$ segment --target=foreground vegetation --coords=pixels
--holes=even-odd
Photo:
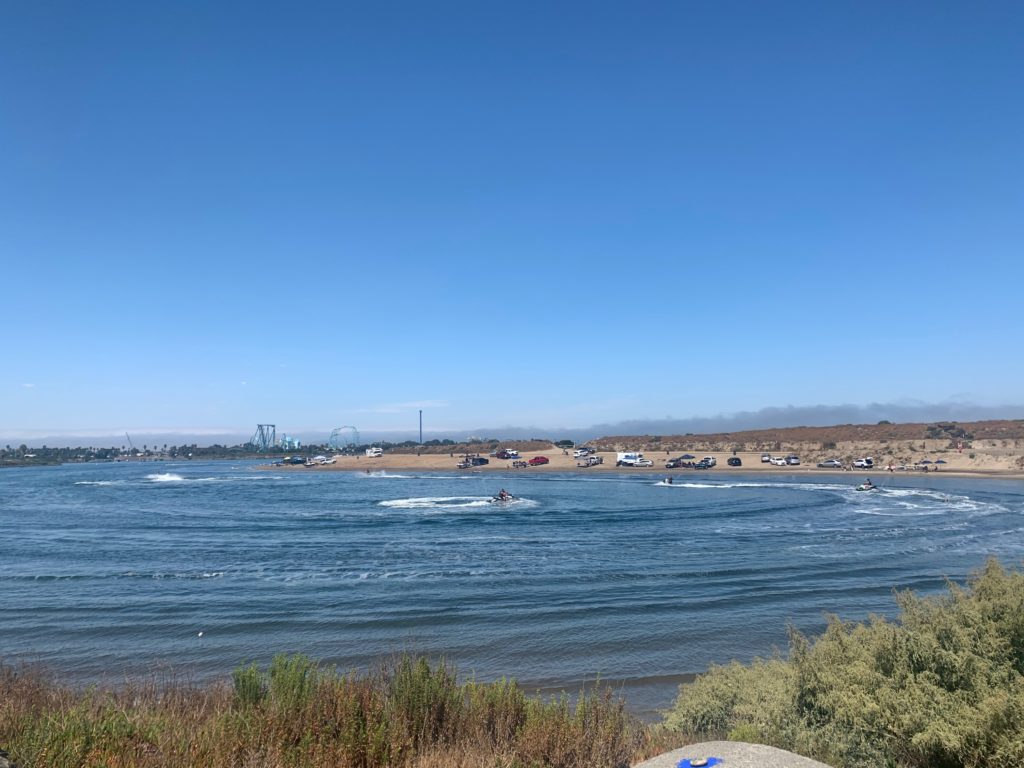
[[[448,666],[404,656],[371,676],[344,675],[318,667],[304,656],[278,656],[266,672],[252,666],[236,669],[231,683],[202,688],[173,684],[130,687],[117,691],[74,691],[56,686],[40,674],[0,666],[0,743],[23,768],[208,766],[380,768],[621,768],[684,743],[721,738],[774,745],[841,768],[976,768],[1024,766],[1024,573],[1006,571],[993,559],[962,588],[951,584],[946,595],[922,599],[908,592],[897,596],[902,615],[894,622],[876,618],[859,625],[832,619],[824,635],[812,641],[793,631],[789,657],[716,667],[684,687],[662,726],[648,727],[631,718],[611,691],[600,687],[570,699],[541,700],[527,697],[513,681],[459,683]]]
[[[207,768],[288,766],[293,767],[371,768],[390,766],[417,768],[585,768],[624,768],[635,760],[662,751],[648,730],[625,712],[623,703],[603,688],[581,694],[574,703],[565,698],[545,701],[528,698],[513,681],[459,684],[450,667],[407,657],[371,676],[342,675],[319,668],[304,656],[278,656],[267,674],[252,666],[235,671],[232,684],[202,689],[179,685],[133,688],[115,692],[75,692],[55,687],[39,676],[0,667],[0,741],[19,765],[34,768],[92,766],[203,766]]]
[[[807,755],[837,767],[896,766],[903,768],[960,768],[1024,766],[1024,574],[1006,571],[993,559],[963,589],[950,584],[948,594],[924,600],[908,592],[897,597],[902,614],[895,623],[876,618],[864,624],[848,624],[832,618],[824,635],[813,642],[793,631],[788,661],[779,659],[716,667],[682,690],[665,725],[709,736],[764,743]]]

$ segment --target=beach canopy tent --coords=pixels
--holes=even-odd
[[[948,462],[947,461],[943,459],[939,459],[934,462],[936,464],[945,464]]]
[[[926,459],[923,459],[919,461],[916,464],[923,465],[934,463],[930,460]]]
[[[694,455],[690,454],[685,454],[680,457],[680,458],[684,460],[690,460],[696,458]]]

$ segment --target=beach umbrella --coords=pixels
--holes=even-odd
[[[920,465],[924,465],[934,463],[930,460],[926,459],[923,459],[918,462],[916,462]]]
[[[680,457],[684,460],[690,460],[696,458],[694,455],[690,454],[685,454]]]
[[[947,461],[943,459],[939,459],[934,462],[936,464],[945,464],[948,462]]]

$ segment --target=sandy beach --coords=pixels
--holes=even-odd
[[[802,453],[796,448],[771,454],[778,457],[794,453],[802,458],[799,466],[778,466],[761,461],[762,451],[691,451],[699,460],[705,456],[715,456],[718,466],[706,471],[683,468],[665,469],[665,462],[681,454],[672,450],[642,451],[644,456],[654,462],[654,467],[616,467],[617,452],[603,451],[596,454],[604,459],[602,464],[585,468],[571,453],[556,447],[522,454],[522,461],[541,455],[549,459],[548,464],[515,468],[511,460],[498,459],[482,451],[478,455],[488,459],[488,464],[467,469],[457,468],[465,453],[408,453],[386,452],[379,457],[337,455],[332,458],[335,463],[311,466],[267,464],[265,468],[302,472],[319,472],[440,471],[466,473],[510,472],[517,473],[557,472],[603,473],[609,472],[658,474],[676,477],[716,476],[725,473],[763,473],[767,475],[820,474],[838,474],[860,479],[864,476],[903,475],[919,476],[926,474],[938,476],[955,475],[997,477],[1024,479],[1024,472],[1016,466],[1018,452],[1001,452],[1001,446],[988,453],[976,448],[968,452],[933,453],[932,461],[940,460],[946,463],[920,465],[904,463],[893,457],[893,471],[887,470],[890,459],[881,451],[873,450],[871,445],[858,445],[851,455],[874,456],[874,469],[851,468],[842,470],[818,468],[817,463],[835,455],[847,455],[845,450],[822,451],[813,450]],[[727,459],[734,456],[740,459],[741,467],[727,466]]]

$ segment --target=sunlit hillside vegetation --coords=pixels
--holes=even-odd
[[[813,641],[793,632],[788,660],[778,659],[716,667],[682,690],[665,723],[670,728],[772,745],[843,767],[889,766],[929,768],[1024,766],[1024,574],[1006,571],[993,559],[963,589],[952,584],[943,596],[925,599],[908,592],[898,596],[900,617],[892,622],[876,618],[858,625],[832,619],[824,635]]]

